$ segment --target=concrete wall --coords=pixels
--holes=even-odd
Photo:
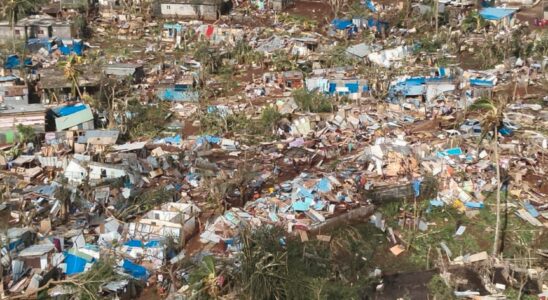
[[[73,27],[69,25],[54,25],[52,26],[52,30],[53,36],[55,36],[64,39],[70,39],[74,37],[75,35],[75,31]]]
[[[56,36],[65,39],[70,39],[76,34],[72,26],[67,24],[59,25],[53,24],[55,25],[43,26],[39,26],[35,25],[27,27],[27,33],[28,38],[48,38]],[[13,35],[12,27],[8,25],[0,25],[0,40],[4,40],[11,39]],[[16,38],[21,39],[25,39],[24,27],[16,26],[15,31]]]
[[[166,3],[160,5],[161,13],[163,16],[176,17],[178,16],[183,17],[191,17],[195,18],[202,17],[206,19],[217,19],[217,7],[213,5],[197,5],[178,3]]]

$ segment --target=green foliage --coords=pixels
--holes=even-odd
[[[272,64],[274,68],[275,71],[288,71],[293,70],[297,68],[296,61],[291,59],[291,58],[286,52],[279,50],[278,50],[273,53],[272,58]]]
[[[221,286],[219,283],[219,277],[216,270],[216,262],[213,256],[205,256],[202,260],[198,267],[194,271],[190,273],[189,280],[191,288],[192,293],[191,299],[216,299],[220,296],[222,291]]]
[[[231,54],[232,57],[237,60],[238,64],[248,65],[252,63],[258,63],[262,61],[264,57],[263,53],[256,51],[251,47],[249,43],[242,39],[238,41],[232,49]]]
[[[162,186],[157,188],[147,189],[143,191],[139,194],[132,198],[127,202],[122,204],[121,203],[122,207],[117,207],[116,214],[117,218],[122,220],[129,217],[146,212],[163,203],[173,201],[176,192],[173,188],[169,190]]]
[[[370,11],[360,2],[362,1],[355,1],[350,5],[349,6],[348,11],[349,15],[353,18],[366,18],[370,15]]]
[[[531,50],[533,54],[536,58],[540,58],[548,56],[548,34],[545,29],[540,33],[540,37],[537,38],[534,42],[533,46]]]
[[[279,242],[281,228],[270,231],[264,227],[253,233],[247,231],[242,234],[243,249],[240,255],[241,265],[240,276],[239,281],[245,294],[247,299],[257,299],[261,300],[276,299],[282,299],[286,298],[286,293],[285,288],[288,278],[288,272],[287,253],[283,251]]]
[[[357,65],[357,60],[351,57],[347,54],[346,50],[348,45],[345,43],[333,47],[325,54],[324,61],[324,65],[328,68],[346,66],[353,65]]]
[[[264,131],[272,131],[279,120],[281,119],[282,115],[278,112],[276,108],[272,107],[267,107],[262,111],[260,121],[260,126],[263,130]]]
[[[537,296],[533,295],[524,294],[523,292],[520,294],[519,290],[516,289],[511,287],[508,287],[504,292],[505,297],[506,295],[506,299],[511,299],[530,300],[535,300],[539,299]]]
[[[433,298],[435,300],[446,300],[455,299],[455,297],[452,289],[448,286],[446,284],[442,277],[438,275],[434,275],[430,281],[427,286],[428,288],[429,293]]]
[[[323,95],[318,93],[308,91],[303,88],[293,91],[293,96],[295,101],[299,107],[302,111],[318,113],[323,112],[333,112],[333,106],[330,99]]]
[[[127,134],[126,138],[129,140],[135,140],[142,137],[150,138],[155,137],[163,130],[169,119],[168,118],[170,114],[168,103],[161,103],[152,106],[148,105],[143,105],[136,101],[128,107],[128,113],[130,116],[127,121],[126,125],[127,129]]]
[[[33,127],[24,125],[19,123],[16,127],[18,133],[20,138],[21,142],[25,143],[34,141],[36,137],[35,131]]]
[[[425,36],[419,42],[420,47],[419,47],[418,51],[424,51],[429,53],[436,52],[441,48],[443,43],[439,40],[431,37]]]
[[[210,113],[200,116],[201,131],[206,134],[221,135],[230,132],[242,135],[246,142],[250,142],[270,140],[275,139],[274,130],[278,122],[282,116],[274,107],[266,107],[262,112],[258,120],[251,119],[245,113],[237,113],[226,116],[222,116],[216,113]]]
[[[314,20],[305,16],[299,15],[293,15],[285,13],[284,14],[280,14],[278,17],[278,21],[285,24],[293,24],[297,25],[297,27],[304,31],[309,31],[315,29],[317,26],[317,21]]]
[[[478,31],[485,27],[488,23],[480,16],[478,12],[474,11],[473,11],[466,16],[462,23],[461,28],[464,32]]]
[[[77,295],[74,295],[79,299],[87,300],[89,299],[99,299],[98,293],[102,284],[123,278],[124,277],[114,270],[115,262],[112,258],[102,258],[94,264],[90,270],[79,275],[74,278],[74,284],[70,283],[68,284],[77,287]]]

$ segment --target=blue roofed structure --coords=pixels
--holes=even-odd
[[[353,25],[352,20],[340,19],[334,19],[331,23],[334,27],[335,29],[340,30],[344,30]]]
[[[506,18],[511,18],[517,11],[517,9],[510,8],[492,7],[487,7],[485,8],[484,8],[479,12],[480,16],[486,20],[493,21],[500,21]]]

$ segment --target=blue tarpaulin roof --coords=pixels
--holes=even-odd
[[[352,20],[339,19],[335,19],[330,23],[336,28],[334,29],[343,30],[353,25]]]
[[[490,7],[486,7],[488,8],[484,8],[479,12],[480,16],[487,20],[495,20],[497,21],[512,15],[518,10],[510,8]]]
[[[127,273],[136,278],[143,280],[147,280],[147,279],[149,275],[148,271],[143,267],[132,262],[130,260],[124,259],[123,264],[123,268],[125,273]]]
[[[168,101],[194,102],[198,101],[198,93],[193,91],[185,90],[184,91],[178,90],[177,91],[175,87],[171,88],[167,88],[158,91],[157,95],[161,100]]]
[[[67,116],[83,110],[87,109],[87,106],[83,104],[78,104],[76,105],[72,105],[64,106],[59,108],[55,108],[54,111],[57,115],[62,116]]]
[[[489,79],[477,78],[473,78],[471,79],[470,80],[470,84],[476,86],[492,87],[495,85],[493,80]]]
[[[4,66],[7,69],[13,69],[18,68],[20,64],[20,60],[18,56],[19,55],[9,55],[6,59]],[[27,65],[32,65],[32,62],[30,58],[26,58],[24,61],[24,64]]]
[[[87,260],[81,257],[71,254],[67,253],[65,256],[66,270],[66,275],[71,275],[80,273],[84,271],[86,263],[88,262]]]

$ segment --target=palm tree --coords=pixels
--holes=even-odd
[[[71,90],[73,95],[76,95],[76,91],[78,96],[82,99],[82,95],[78,84],[78,79],[80,72],[76,67],[77,60],[77,56],[71,55],[67,60],[64,66],[64,76],[66,79],[71,81],[72,86]]]
[[[190,274],[190,281],[192,289],[196,294],[191,298],[206,299],[210,298],[214,299],[218,299],[221,295],[221,284],[220,277],[216,271],[215,261],[213,256],[205,256],[202,261],[198,268]]]
[[[482,28],[487,24],[486,22],[477,11],[473,11],[475,12],[472,12],[466,16],[462,23],[462,28],[465,32],[474,30],[478,31]]]
[[[484,112],[484,118],[482,122],[483,132],[479,143],[491,132],[493,136],[492,140],[497,183],[496,196],[496,221],[495,234],[493,246],[493,255],[497,255],[499,251],[500,223],[500,196],[501,186],[500,163],[500,159],[498,149],[498,131],[503,120],[503,112],[508,99],[500,97],[498,102],[496,103],[491,99],[481,98],[476,101],[470,106],[470,110],[479,110]]]
[[[13,38],[12,41],[13,52],[16,50],[15,41],[16,37],[15,36],[15,26],[20,17],[24,16],[36,6],[37,1],[29,0],[5,0],[1,2],[1,12],[2,16],[8,18],[10,26],[11,26]]]

